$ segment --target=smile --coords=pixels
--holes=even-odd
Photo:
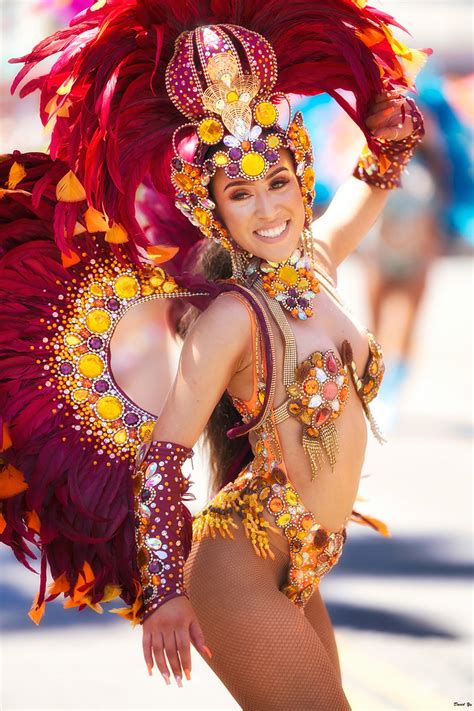
[[[271,240],[281,237],[286,236],[288,229],[289,224],[289,220],[284,222],[272,229],[266,230],[255,231],[255,234],[259,237],[264,239]]]

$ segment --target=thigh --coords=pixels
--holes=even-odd
[[[207,662],[225,685],[244,711],[287,711],[292,708],[301,711],[337,711],[350,709],[338,676],[321,640],[304,614],[278,588],[285,582],[288,559],[283,552],[275,550],[275,560],[258,558],[240,526],[233,539],[205,539],[194,544],[185,568],[185,581],[191,602],[201,624],[206,641],[213,654],[212,659]]]
[[[339,679],[341,679],[341,673],[334,628],[325,604],[318,589],[312,596],[304,608],[306,618],[318,636],[325,648]]]

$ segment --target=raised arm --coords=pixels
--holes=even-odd
[[[182,670],[189,679],[191,666],[190,641],[202,653],[208,653],[200,627],[187,596],[183,578],[184,565],[191,545],[191,515],[182,502],[190,483],[182,475],[181,468],[206,425],[213,410],[234,375],[240,368],[251,350],[251,326],[245,307],[231,295],[220,295],[196,321],[184,342],[176,378],[154,429],[151,444],[144,447],[134,473],[137,551],[137,560],[143,592],[144,609],[143,620],[143,652],[150,673],[155,659],[158,668],[169,684],[169,674],[164,651],[177,681],[181,686]]]
[[[379,95],[374,100],[366,120],[367,126],[377,139],[381,139],[382,157],[368,170],[363,169],[361,161],[356,172],[357,177],[351,176],[339,188],[326,211],[313,224],[313,234],[327,267],[333,276],[336,268],[349,254],[353,252],[382,212],[388,197],[389,189],[399,184],[399,176],[413,151],[411,144],[416,144],[423,134],[421,115],[414,113],[413,104],[404,97],[393,92]],[[384,155],[392,158],[392,167],[387,170]],[[377,182],[384,186],[378,188]]]

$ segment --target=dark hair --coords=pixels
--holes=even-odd
[[[247,436],[234,439],[228,439],[226,432],[239,421],[239,414],[233,405],[230,397],[226,391],[220,399],[211,415],[204,431],[204,437],[209,449],[210,469],[210,479],[209,490],[212,496],[237,475],[240,470],[250,459],[251,454]],[[231,261],[229,252],[216,243],[209,241],[202,249],[197,260],[194,271],[201,274],[207,279],[214,281],[231,277],[232,273]],[[200,312],[195,306],[188,306],[182,314],[177,324],[177,334],[184,339],[191,326],[197,318]]]

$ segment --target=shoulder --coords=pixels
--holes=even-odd
[[[183,347],[183,352],[191,350],[197,351],[212,362],[217,358],[223,357],[227,360],[234,361],[238,360],[247,349],[252,333],[250,314],[244,302],[236,295],[231,292],[227,292],[218,295],[196,320],[186,337]]]

